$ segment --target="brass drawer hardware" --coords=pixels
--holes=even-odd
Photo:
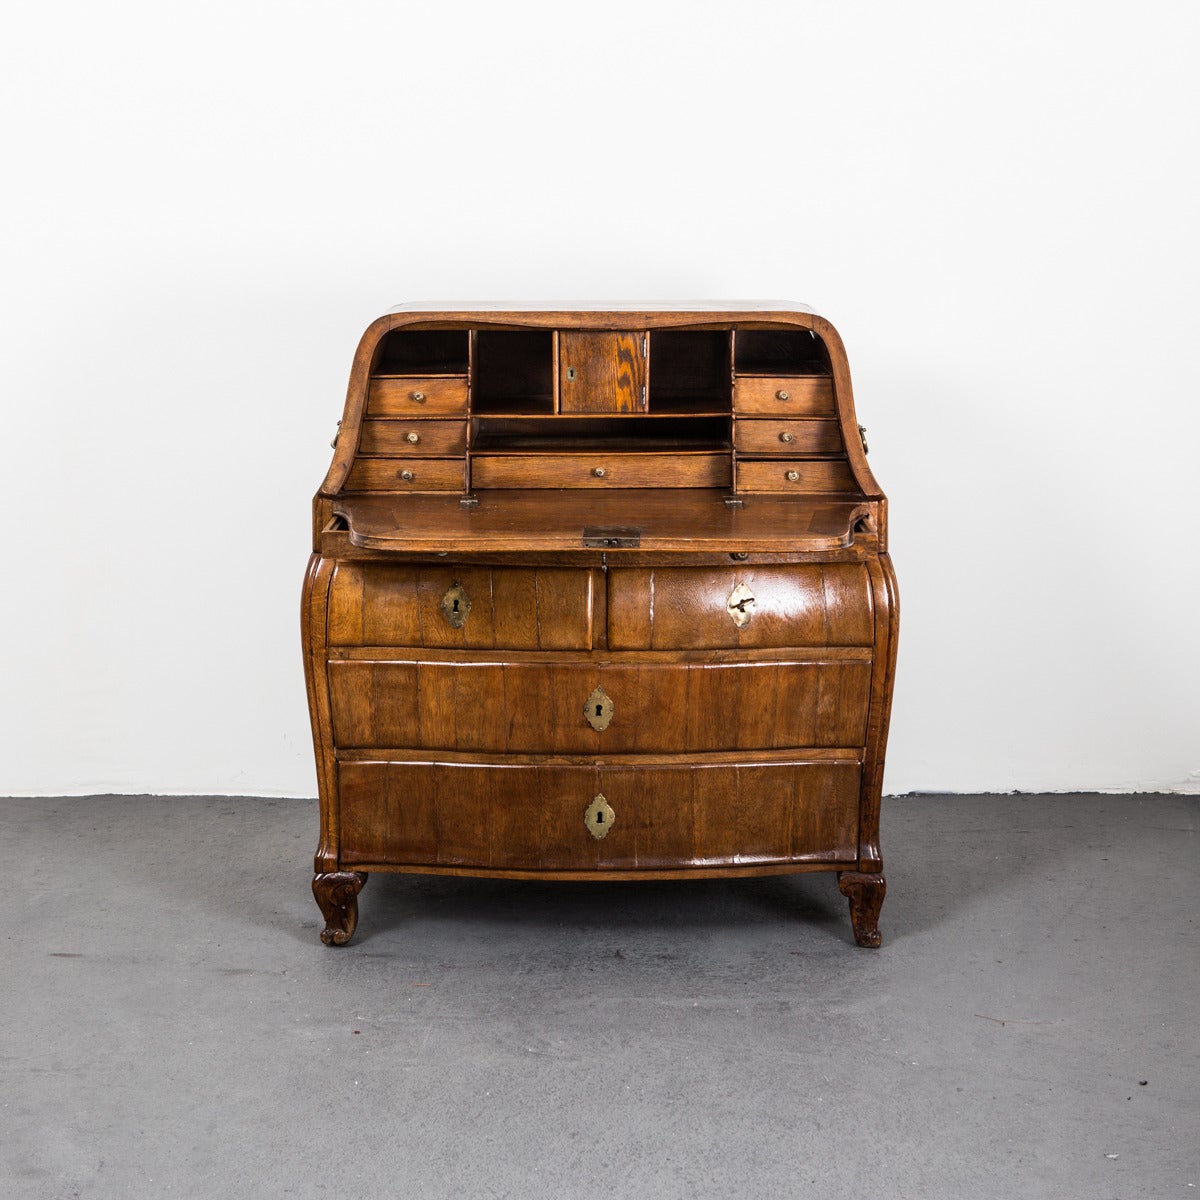
[[[734,623],[740,628],[747,626],[753,615],[756,600],[749,586],[744,583],[739,583],[732,591],[727,601],[727,610]]]
[[[342,423],[340,419],[337,423],[334,436],[330,443],[330,448],[336,448],[341,429]]]
[[[786,431],[780,433],[779,440],[784,443],[789,444],[795,441],[794,434]]]
[[[424,403],[426,396],[424,392],[420,391],[413,391],[411,394],[411,399],[417,403]]]
[[[858,425],[858,430],[864,454],[870,453],[867,440],[867,429],[861,424]]]
[[[617,548],[636,548],[640,546],[641,532],[640,527],[598,527],[588,526],[582,530],[582,545],[586,548],[612,549]]]
[[[789,482],[798,482],[800,478],[800,473],[796,470],[788,470],[786,473],[786,477]]]
[[[603,794],[598,793],[585,811],[585,823],[592,836],[598,840],[603,839],[609,832],[615,819],[616,814],[607,801]]]
[[[598,732],[602,732],[607,729],[612,719],[614,711],[613,701],[601,687],[597,687],[588,698],[584,706],[584,715],[589,725]]]
[[[593,468],[592,473],[596,478],[604,478],[607,473],[606,468],[597,466]]]
[[[781,389],[776,392],[776,397],[778,400],[786,402],[790,399],[790,393],[786,390]]]
[[[406,436],[406,440],[409,444],[416,445],[419,443],[420,439],[418,434],[414,431],[410,431]]]
[[[406,482],[411,482],[415,479],[414,472],[410,469],[405,469],[400,472],[400,479]]]
[[[463,627],[471,610],[471,601],[461,584],[455,582],[443,597],[441,606],[447,621],[452,628],[458,629]]]

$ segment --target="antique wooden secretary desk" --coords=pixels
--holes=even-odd
[[[579,880],[749,875],[818,870],[837,872],[859,946],[876,946],[885,885],[877,830],[897,637],[897,590],[887,550],[887,503],[867,464],[842,342],[829,322],[797,306],[756,305],[541,312],[497,305],[453,311],[404,306],[370,325],[357,348],[332,465],[314,501],[314,543],[302,599],[304,654],[319,781],[321,827],[313,885],[328,945],[348,942],[357,924],[357,895],[371,870]]]

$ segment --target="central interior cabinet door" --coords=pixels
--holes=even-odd
[[[570,413],[642,412],[647,410],[647,336],[644,332],[565,331],[559,333],[559,381],[560,411]]]

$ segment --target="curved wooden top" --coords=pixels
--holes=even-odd
[[[534,309],[512,304],[477,304],[471,307],[432,306],[425,303],[401,306],[376,320],[364,332],[354,357],[340,430],[330,468],[318,493],[318,499],[339,497],[358,450],[372,365],[388,332],[407,327],[497,329],[576,329],[647,330],[681,328],[801,328],[810,330],[825,343],[829,355],[838,419],[850,469],[863,499],[884,501],[884,495],[868,464],[859,437],[848,362],[842,340],[832,324],[803,305],[774,301],[723,302],[684,302],[676,306],[609,307],[585,309]]]

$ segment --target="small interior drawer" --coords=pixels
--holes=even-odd
[[[814,416],[833,415],[835,410],[832,377],[823,375],[808,376],[738,376],[734,383],[734,409],[740,413],[766,413],[784,415],[809,415]]]
[[[372,416],[407,416],[439,413],[466,412],[468,385],[466,376],[411,376],[403,377],[372,378],[370,385],[366,412]]]
[[[734,444],[739,454],[754,456],[794,456],[798,454],[840,454],[844,448],[839,425],[835,419],[791,419],[780,417],[743,419],[736,422]]]
[[[599,449],[586,454],[479,455],[472,460],[472,486],[484,488],[581,488],[728,487],[732,481],[730,459],[728,453],[609,453]]]
[[[466,427],[464,421],[408,419],[369,419],[364,421],[358,452],[364,456],[417,457],[463,456],[466,449]]]
[[[427,459],[357,458],[347,476],[344,491],[436,492],[464,490],[465,484],[465,467],[463,459]]]
[[[857,485],[846,461],[841,459],[821,460],[787,460],[755,461],[739,460],[737,486],[739,492],[791,492],[804,493],[827,492],[857,492]]]

